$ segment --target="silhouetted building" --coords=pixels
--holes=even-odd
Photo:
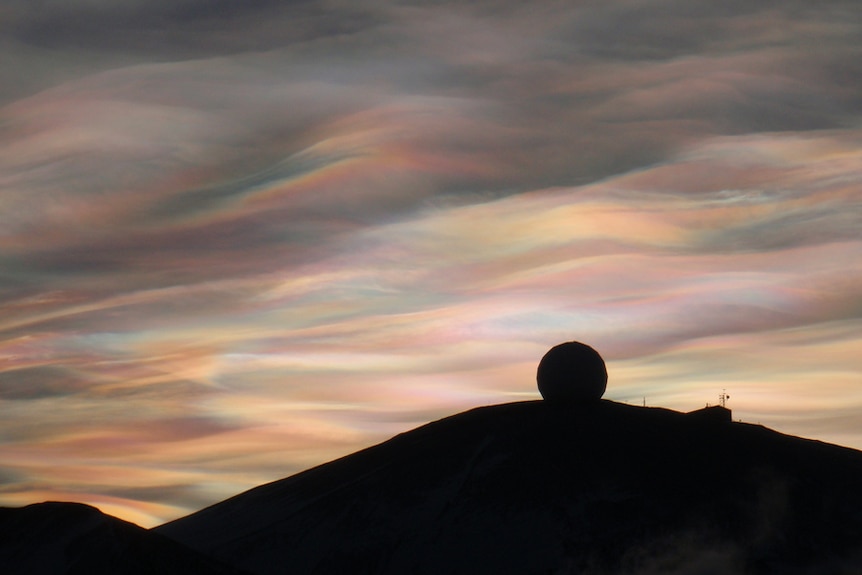
[[[688,413],[685,415],[701,420],[719,423],[720,422],[732,422],[732,411],[725,407],[718,405],[716,406],[708,406]]]

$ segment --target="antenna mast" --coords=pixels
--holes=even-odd
[[[729,398],[730,398],[729,394],[726,393],[726,389],[723,389],[722,393],[719,396],[719,402],[721,407],[726,408],[726,403]]]

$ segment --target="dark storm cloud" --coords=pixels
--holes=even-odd
[[[169,59],[208,55],[216,55],[248,50],[265,50],[324,37],[352,34],[374,24],[374,19],[368,12],[349,3],[319,2],[308,0],[281,1],[277,0],[190,0],[164,1],[123,0],[116,2],[84,1],[60,2],[12,2],[7,8],[6,32],[26,44],[56,48],[123,51]]]
[[[825,11],[806,2],[788,2],[770,1],[748,2],[741,1],[714,3],[671,0],[648,1],[640,0],[628,0],[620,2],[602,2],[588,3],[589,8],[564,21],[564,29],[571,40],[585,54],[604,59],[637,61],[674,58],[714,50],[725,50],[740,42],[756,44],[767,27],[777,30],[786,25],[822,17]],[[741,26],[754,33],[749,37],[739,36]],[[832,4],[850,6],[847,1]]]
[[[368,4],[307,1],[243,0],[185,0],[171,1],[121,0],[110,2],[97,0],[45,1],[9,0],[0,9],[0,104],[77,77],[134,64],[226,56],[249,51],[256,52],[298,46],[314,51],[333,52],[353,43],[350,38],[376,26],[380,20]],[[302,65],[301,61],[293,58],[293,64]]]

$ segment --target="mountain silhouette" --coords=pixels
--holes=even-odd
[[[862,573],[862,452],[778,433],[758,425],[730,422],[730,411],[720,407],[685,413],[600,400],[586,404],[531,401],[479,408],[419,427],[378,445],[271,484],[266,484],[154,530],[214,558],[256,574],[440,574],[753,573]]]
[[[72,575],[110,574],[114,575],[189,574],[234,575],[242,572],[202,555],[168,538],[103,513],[93,507],[79,503],[47,502],[19,508],[0,508],[0,574],[47,575],[65,574]]]

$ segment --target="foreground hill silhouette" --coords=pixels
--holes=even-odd
[[[61,574],[75,575],[110,574],[114,575],[187,574],[233,575],[241,572],[219,563],[167,538],[133,524],[102,513],[96,508],[79,503],[47,502],[19,508],[0,508],[0,574],[50,575]]]
[[[383,443],[294,476],[262,486],[154,530],[226,563],[260,574],[435,573],[862,573],[862,452],[781,434],[760,426],[729,422],[729,412],[719,407],[686,414],[663,409],[635,407],[603,400],[586,405],[536,401],[482,407],[428,424]]]

